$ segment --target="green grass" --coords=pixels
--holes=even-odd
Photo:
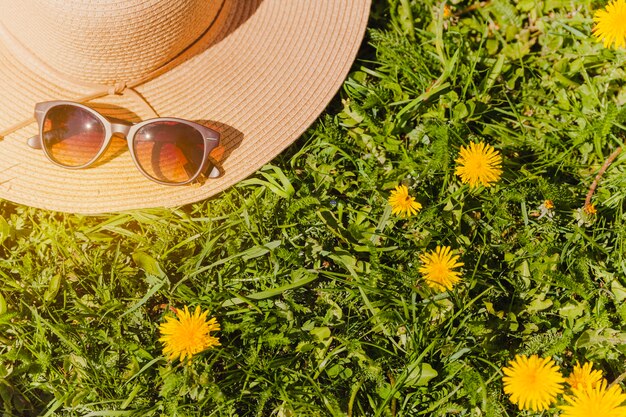
[[[146,210],[103,216],[65,215],[0,202],[0,409],[5,416],[520,416],[502,390],[501,369],[516,353],[552,356],[566,375],[575,363],[592,360],[610,381],[626,371],[626,214],[626,157],[622,153],[605,173],[593,198],[598,214],[590,217],[581,211],[590,183],[606,159],[623,141],[626,123],[626,53],[605,49],[590,36],[593,10],[606,2],[585,0],[451,1],[454,18],[443,17],[443,3],[427,0],[375,0],[363,50],[339,95],[310,130],[283,154],[248,179],[213,199],[173,210]],[[197,355],[189,365],[165,360],[157,329],[169,307],[200,306],[219,319],[221,346]],[[487,141],[502,153],[504,174],[497,186],[470,190],[453,173],[459,147],[475,140]],[[463,282],[450,292],[435,294],[421,281],[419,255],[438,245],[449,245],[461,253]],[[425,208],[408,220],[390,215],[386,198],[398,183],[405,183]],[[540,204],[548,198],[555,203],[553,217],[538,217]]]

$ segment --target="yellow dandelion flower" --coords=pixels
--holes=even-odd
[[[553,362],[551,358],[539,358],[536,354],[529,357],[525,355],[517,355],[514,359],[508,363],[509,367],[504,367],[503,371],[505,375],[503,378],[504,386],[504,392],[510,396],[510,401],[518,406],[521,411],[523,409],[535,411],[542,411],[548,409],[556,400],[557,395],[563,391],[562,383],[564,379],[559,371],[559,367]]]
[[[603,42],[603,44],[607,49],[613,45],[616,49],[626,46],[626,26],[624,23],[626,20],[626,0],[613,0],[604,9],[596,11],[593,19],[596,24],[592,31],[595,36],[598,40]]]
[[[420,203],[415,201],[415,198],[410,196],[408,192],[408,188],[404,185],[399,185],[392,191],[390,196],[388,200],[392,208],[392,213],[395,214],[406,215],[407,217],[417,213],[422,207]]]
[[[597,370],[592,370],[593,362],[588,362],[581,366],[578,362],[566,380],[570,387],[581,390],[587,388],[595,388],[601,381],[603,376],[601,371]]]
[[[420,259],[423,265],[419,268],[419,272],[423,274],[426,284],[430,287],[440,292],[452,289],[454,285],[460,281],[460,272],[452,270],[463,265],[461,262],[457,262],[460,256],[451,254],[451,248],[447,246],[442,247],[437,246],[435,250],[429,253],[420,255]]]
[[[597,210],[594,204],[588,204],[584,206],[584,212],[588,215],[593,215],[597,214]]]
[[[626,407],[621,405],[626,401],[626,396],[618,385],[614,385],[608,388],[606,380],[602,380],[596,387],[588,389],[581,389],[573,388],[574,396],[572,397],[565,395],[563,396],[568,405],[563,405],[559,407],[563,412],[560,417],[626,417]]]
[[[552,201],[553,200],[545,200],[538,208],[540,212],[538,215],[538,219],[543,219],[541,218],[546,217],[551,220],[554,216],[554,211],[553,213],[554,205]]]
[[[481,184],[486,187],[490,186],[500,178],[502,172],[501,167],[502,158],[499,152],[495,150],[491,145],[483,143],[477,143],[471,142],[468,147],[461,146],[459,157],[456,160],[457,166],[455,172],[461,179],[462,183],[469,183],[472,188],[476,187]]]
[[[177,317],[166,317],[166,322],[160,325],[160,332],[162,336],[158,339],[164,344],[163,354],[169,357],[170,361],[179,357],[182,362],[186,357],[190,360],[192,356],[209,348],[215,346],[220,345],[218,338],[210,335],[210,332],[220,330],[220,326],[214,317],[207,321],[208,311],[202,312],[199,306],[196,307],[195,312],[191,315],[186,305],[183,310],[177,309],[173,309]]]
[[[445,5],[443,9],[443,17],[447,19],[448,18],[450,18],[453,14],[450,6],[449,5]]]

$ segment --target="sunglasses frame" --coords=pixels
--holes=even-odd
[[[78,169],[87,168],[100,158],[108,147],[114,134],[120,134],[126,137],[127,145],[134,163],[139,171],[150,180],[165,185],[185,185],[191,183],[207,170],[209,165],[213,165],[209,160],[209,153],[219,145],[220,134],[216,131],[200,124],[183,119],[167,117],[149,119],[138,123],[134,123],[104,116],[92,108],[80,103],[69,101],[48,101],[35,104],[35,118],[38,124],[38,136],[33,137],[28,140],[28,146],[37,149],[42,149],[49,160],[56,165],[68,169]],[[149,175],[140,165],[135,154],[134,145],[134,137],[140,128],[155,122],[175,122],[187,125],[200,132],[204,141],[204,152],[202,162],[196,173],[188,180],[184,182],[168,182],[159,180]],[[99,151],[91,160],[81,166],[66,166],[55,161],[43,143],[43,135],[44,121],[49,111],[54,108],[63,105],[68,105],[85,110],[97,118],[103,125],[105,132],[105,138]],[[220,176],[219,170],[214,166],[207,177],[212,178]]]

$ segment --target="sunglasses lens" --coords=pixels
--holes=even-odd
[[[149,176],[160,181],[172,184],[186,183],[198,173],[203,161],[204,151],[204,140],[202,134],[192,126],[183,123],[172,121],[157,121],[141,127],[134,136],[133,145],[136,159],[141,169]]]
[[[94,159],[104,144],[105,138],[105,128],[101,121],[91,113],[82,108],[70,105],[58,105],[48,111],[43,121],[42,143],[51,159],[57,163],[67,167],[81,167]]]

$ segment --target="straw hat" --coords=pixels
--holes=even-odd
[[[349,70],[364,35],[371,0],[0,0],[0,137],[0,198],[36,207],[67,212],[98,213],[150,207],[171,207],[205,199],[244,179],[287,147],[312,123],[336,93]],[[105,155],[93,167],[77,170],[64,169],[49,162],[42,151],[29,148],[26,140],[37,133],[37,125],[32,119],[35,103],[51,100],[85,101],[102,113],[135,122],[155,117],[177,117],[200,122],[220,132],[222,145],[212,156],[219,166],[223,176],[187,186],[160,185],[145,178],[133,164],[125,140],[115,139]]]

